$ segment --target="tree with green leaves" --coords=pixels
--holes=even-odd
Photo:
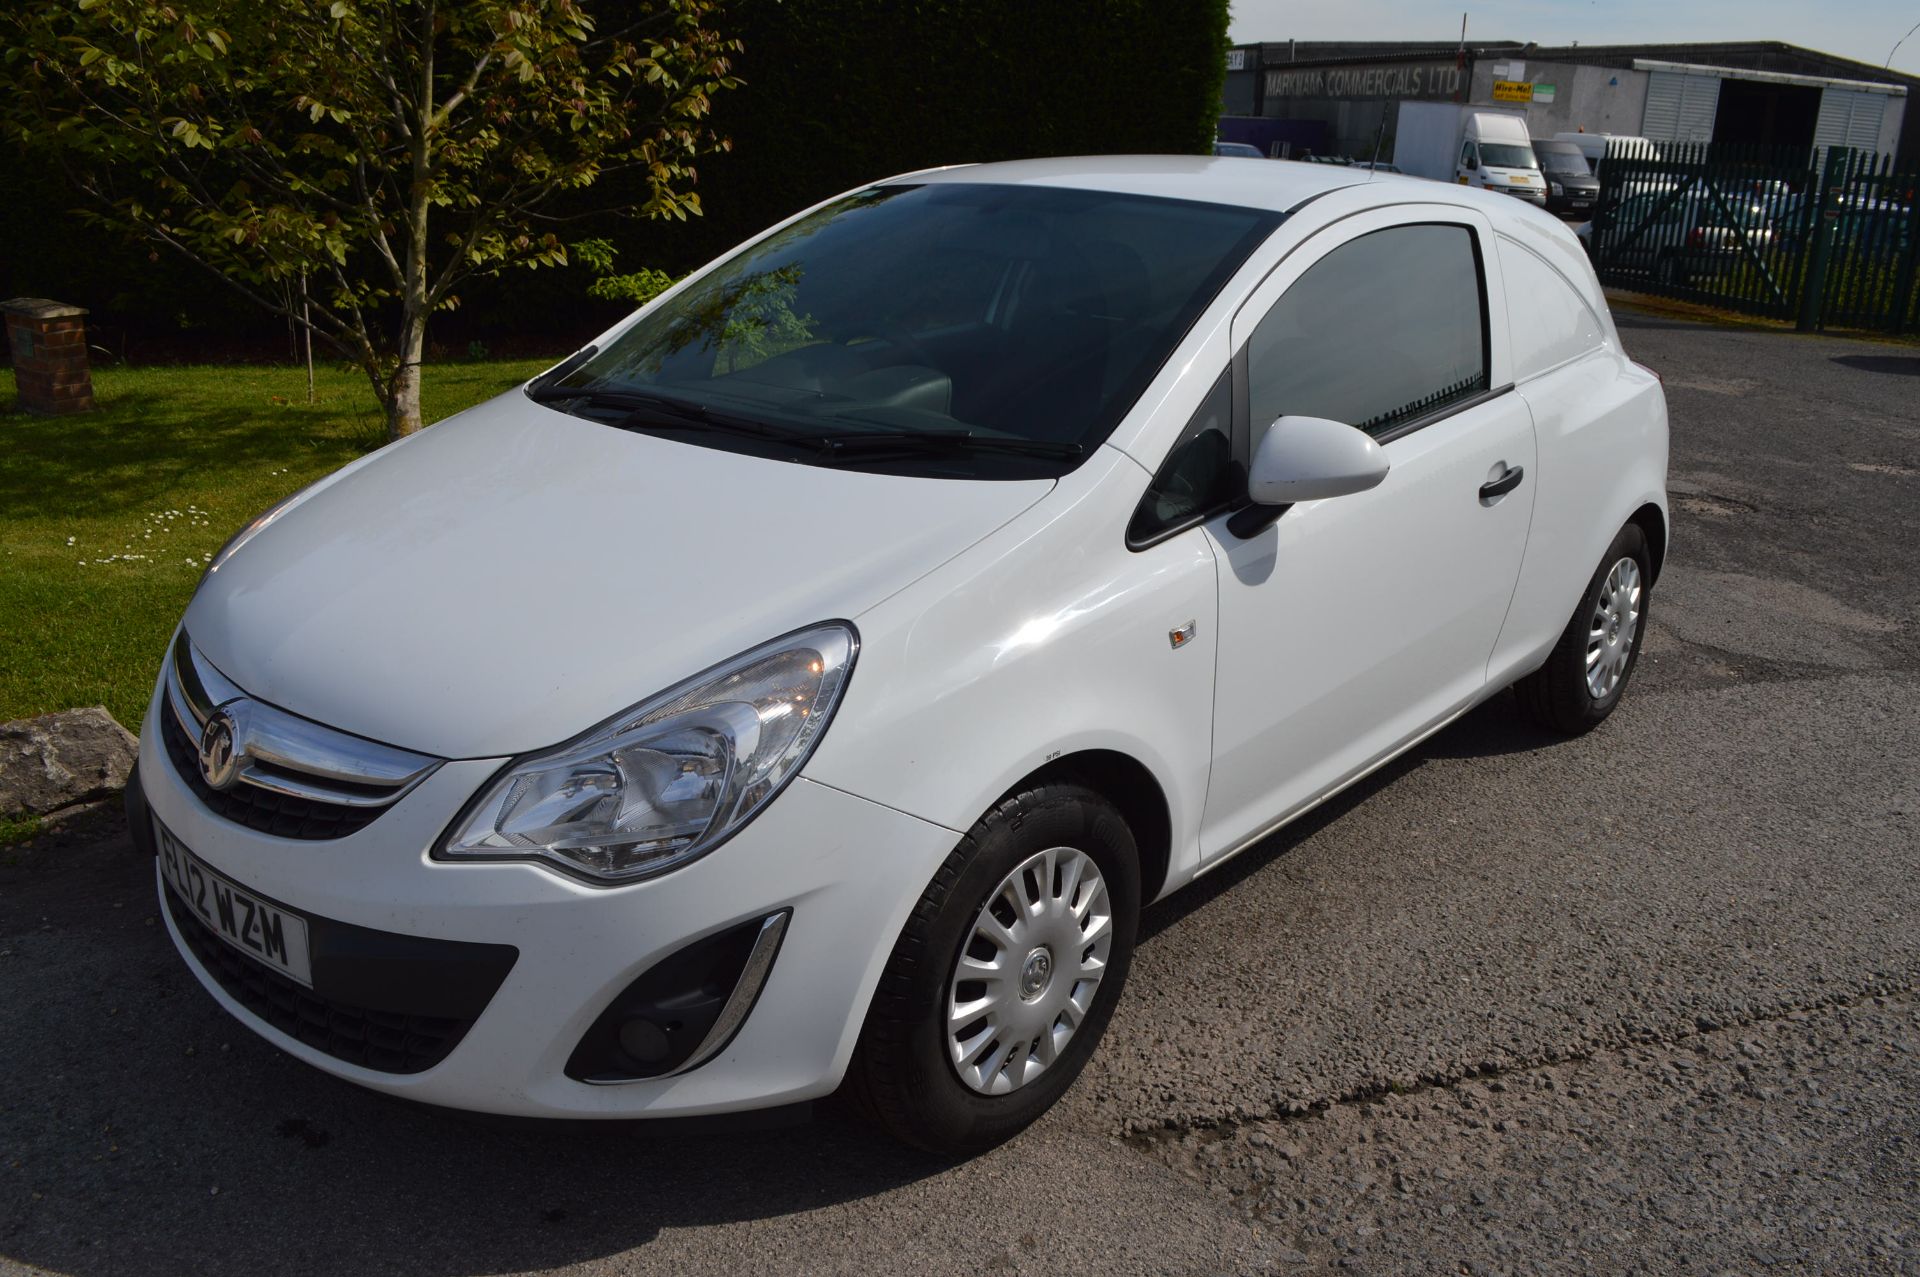
[[[622,0],[599,14],[592,0],[84,0],[43,0],[0,10],[9,86],[0,96],[0,129],[19,144],[52,154],[87,201],[82,214],[213,272],[264,308],[308,330],[364,370],[386,410],[390,438],[421,427],[419,391],[429,317],[458,304],[463,283],[511,269],[559,266],[568,262],[568,227],[608,212],[681,220],[700,211],[694,162],[726,145],[710,128],[712,95],[735,84],[729,62],[740,46],[714,28],[721,0]],[[619,173],[630,202],[611,210],[594,203],[595,183]]]

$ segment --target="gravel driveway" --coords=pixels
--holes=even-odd
[[[184,973],[156,920],[150,867],[131,856],[111,811],[76,817],[0,861],[0,1273],[596,1273],[1299,1272],[1335,1264],[1362,1271],[1920,1272],[1920,626],[1920,350],[1620,315],[1629,350],[1663,374],[1674,416],[1674,557],[1653,596],[1649,641],[1627,702],[1602,730],[1573,743],[1546,740],[1497,699],[1381,774],[1150,913],[1130,985],[1099,1056],[1060,1108],[1014,1144],[958,1167],[904,1154],[828,1105],[812,1125],[772,1130],[518,1126],[415,1108],[359,1091],[281,1056],[226,1019]]]

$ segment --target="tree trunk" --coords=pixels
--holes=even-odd
[[[419,431],[423,426],[419,395],[426,324],[432,307],[429,297],[429,221],[431,177],[431,134],[435,126],[434,35],[436,27],[436,4],[428,0],[420,17],[423,36],[416,100],[412,103],[410,144],[412,177],[408,192],[405,253],[402,263],[401,317],[396,361],[387,398],[389,440],[396,440]]]
[[[416,432],[423,427],[420,403],[421,363],[424,351],[425,315],[408,308],[402,320],[397,353],[398,361],[388,385],[387,403],[389,440],[396,440]]]

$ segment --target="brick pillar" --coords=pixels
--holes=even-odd
[[[9,348],[21,407],[32,414],[47,415],[75,413],[91,410],[93,402],[84,320],[87,309],[39,298],[18,298],[0,303],[0,310],[5,312]]]

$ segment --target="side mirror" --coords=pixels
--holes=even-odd
[[[1253,504],[1236,512],[1228,522],[1229,531],[1245,540],[1270,525],[1292,504],[1356,493],[1379,485],[1389,472],[1391,462],[1375,440],[1357,428],[1330,419],[1291,415],[1278,418],[1262,437],[1252,460],[1246,488]]]
[[[1386,454],[1375,440],[1357,428],[1330,419],[1291,415],[1278,418],[1263,436],[1253,458],[1248,481],[1249,496],[1260,505],[1281,505],[1345,495],[1371,489],[1382,482],[1391,468]]]

